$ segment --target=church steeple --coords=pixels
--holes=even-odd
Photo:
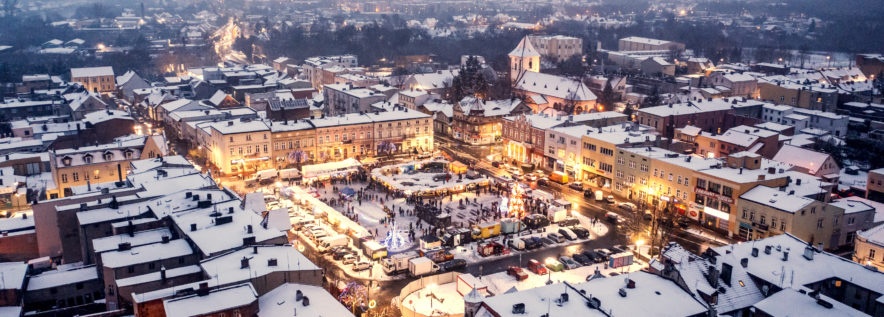
[[[540,72],[540,55],[533,45],[530,41],[528,36],[525,36],[519,43],[516,48],[509,53],[510,63],[510,80],[514,83],[520,79],[525,71]]]

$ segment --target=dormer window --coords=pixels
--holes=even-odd
[[[66,166],[70,166],[72,162],[72,158],[67,156],[62,159],[62,164]]]
[[[89,164],[93,163],[92,162],[92,155],[88,154],[84,156],[83,155],[83,159],[84,163]]]
[[[111,152],[105,152],[103,155],[103,159],[106,161],[111,161],[113,158],[114,154]]]
[[[131,150],[126,150],[124,153],[124,154],[127,160],[128,159],[132,159],[133,155],[133,151]]]

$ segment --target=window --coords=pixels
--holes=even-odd
[[[90,155],[86,155],[83,157],[83,161],[87,164],[93,163],[92,162],[92,156]]]
[[[761,225],[765,225],[766,223],[766,217],[765,215],[761,215],[760,218],[760,223]]]
[[[824,220],[823,218],[819,218],[817,222],[817,228],[823,228],[823,220]]]
[[[79,180],[79,176],[78,172],[74,172],[73,171],[72,176],[74,182],[78,182]]]
[[[749,219],[750,221],[754,221],[755,215],[754,211],[752,211],[751,213],[750,211]]]
[[[723,196],[732,197],[733,195],[733,189],[727,186],[722,186],[722,194]]]
[[[682,184],[682,176],[678,176],[677,178],[677,182],[679,185]]]
[[[784,219],[781,223],[780,221],[780,231],[785,231],[785,221]]]
[[[643,172],[648,172],[649,170],[649,169],[648,165],[644,164],[641,164],[640,166],[640,170]]]
[[[653,176],[656,177],[657,177],[658,173],[658,169],[655,168],[654,171]]]
[[[625,162],[624,158],[620,157],[618,158],[617,159],[617,164],[621,165],[625,164]]]
[[[689,178],[690,177],[685,177],[684,180],[684,184],[685,186],[689,186],[690,185]]]
[[[855,220],[855,218],[853,217],[849,217],[847,221],[847,224],[854,224]]]
[[[130,273],[134,273],[135,269],[135,267],[131,265],[127,267],[127,272]]]
[[[697,188],[699,188],[706,189],[707,185],[706,186],[706,181],[702,179],[698,179],[697,182]]]
[[[869,260],[873,260],[875,259],[876,251],[875,249],[869,249],[869,257],[868,255]]]
[[[709,185],[708,190],[715,193],[720,193],[721,187],[721,185],[716,183],[711,183],[710,181]]]
[[[816,210],[816,207],[812,207],[811,210],[811,214],[815,214]]]
[[[67,174],[61,174],[61,179],[62,183],[67,183],[68,181],[68,179]]]
[[[636,163],[632,161],[629,162],[629,166],[631,169],[635,169],[636,165]]]

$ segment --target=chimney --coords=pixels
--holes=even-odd
[[[252,234],[253,232],[253,228],[251,224],[250,224],[246,226],[247,230],[247,234]]]
[[[165,244],[169,242],[170,241],[170,237],[167,235],[163,235],[161,238],[161,243]]]
[[[812,261],[813,260],[815,251],[813,246],[811,245],[813,244],[809,244],[805,247],[804,251],[804,255],[803,253],[804,258],[810,261]]]
[[[209,294],[209,291],[208,282],[203,282],[199,284],[199,287],[197,291],[197,295],[200,296],[205,296]]]
[[[253,247],[253,254],[257,254],[258,252],[258,246],[256,245],[254,246]]]
[[[629,289],[634,289],[636,285],[636,282],[633,280],[628,278],[626,287]]]
[[[166,268],[163,266],[161,266],[160,273],[161,280],[163,284],[165,284],[167,276],[166,273]]]
[[[193,223],[190,226],[190,231],[192,232],[197,230],[197,224]]]
[[[748,263],[749,259],[747,258],[742,258],[740,262],[740,263],[743,268],[747,268],[748,267]],[[757,254],[757,249],[752,249],[756,251]]]
[[[766,245],[768,246],[765,246],[764,251],[765,254],[770,255],[771,253],[772,247],[770,245]]]
[[[754,247],[753,247],[751,251],[752,258],[753,257],[758,257],[758,252],[759,252],[758,248]]]
[[[241,260],[241,269],[245,269],[249,267],[249,258],[248,258],[244,256]]]
[[[118,244],[118,251],[126,251],[131,249],[131,243],[127,242],[123,242]]]
[[[273,267],[277,266],[277,259],[275,258],[270,258],[272,259],[268,259],[268,266]]]
[[[782,261],[788,261],[789,251],[787,247],[787,250],[783,251],[783,256]]]

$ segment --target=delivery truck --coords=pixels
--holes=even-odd
[[[349,237],[343,234],[337,234],[339,235],[330,236],[322,238],[318,240],[318,251],[321,253],[325,253],[330,249],[336,246],[344,246],[349,244]]]
[[[413,277],[417,277],[426,275],[434,273],[439,271],[439,266],[430,259],[426,257],[417,257],[409,260],[408,267],[409,275]]]
[[[394,275],[402,273],[407,272],[409,267],[408,265],[410,260],[418,257],[418,253],[415,251],[410,251],[412,252],[401,253],[393,255],[387,258],[381,259],[381,264],[384,271],[387,275]]]

